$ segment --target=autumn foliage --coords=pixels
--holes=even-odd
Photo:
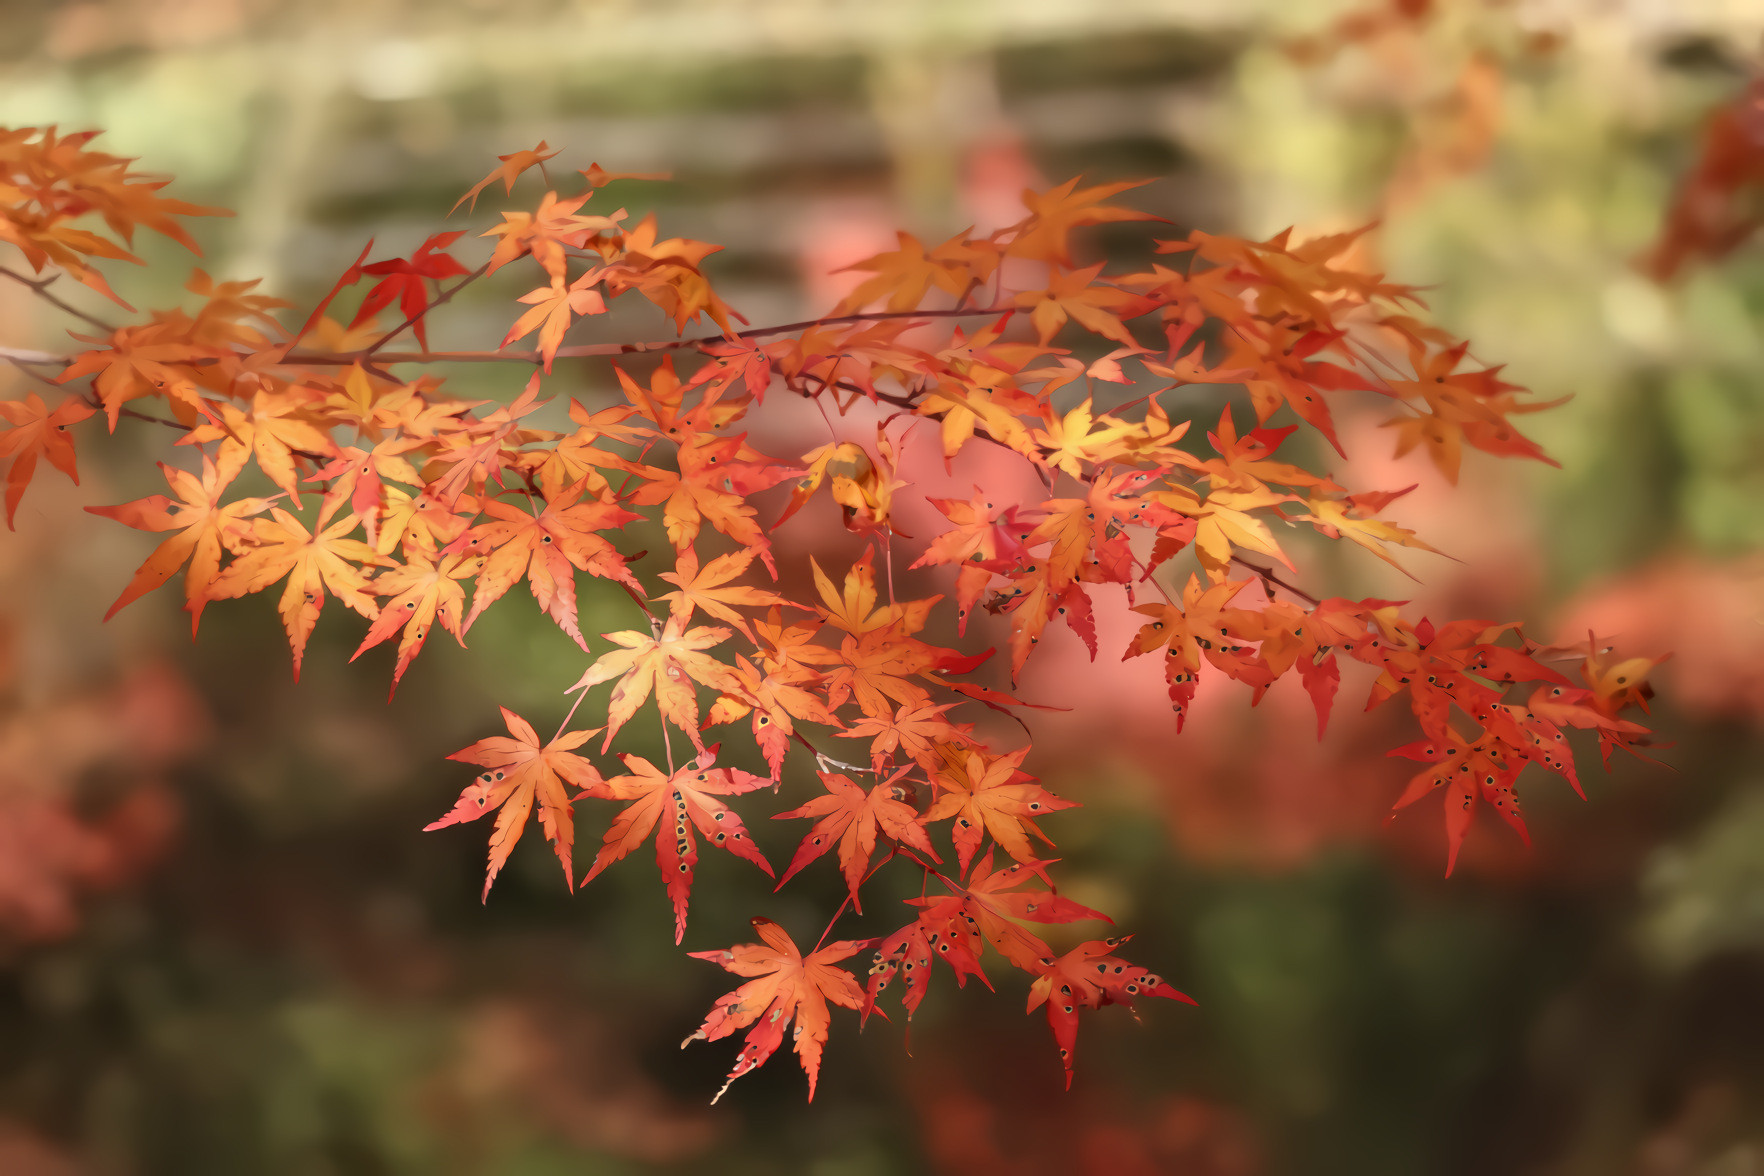
[[[1423,450],[1448,479],[1478,456],[1549,461],[1520,425],[1540,404],[1422,318],[1417,292],[1352,264],[1358,234],[1256,241],[1192,232],[1125,273],[1080,261],[1085,226],[1152,218],[1114,202],[1136,185],[1068,183],[1023,197],[1027,216],[1007,229],[926,246],[912,236],[863,263],[853,292],[813,322],[753,328],[715,293],[704,266],[715,245],[675,238],[594,198],[614,172],[561,172],[548,145],[512,154],[453,208],[462,217],[548,162],[547,186],[479,230],[439,231],[408,257],[373,260],[371,243],[315,308],[285,319],[286,304],[195,270],[187,307],[136,313],[102,276],[144,227],[192,247],[180,219],[206,215],[77,133],[0,130],[0,234],[25,265],[5,272],[70,314],[76,346],[67,354],[6,350],[40,387],[2,406],[9,522],[41,461],[73,477],[80,432],[141,425],[167,437],[166,494],[88,509],[158,538],[111,612],[176,578],[194,627],[212,602],[274,592],[296,673],[328,600],[361,615],[359,655],[395,640],[394,690],[437,629],[462,645],[484,610],[522,584],[586,663],[555,733],[504,708],[506,729],[453,755],[483,770],[430,830],[493,816],[484,895],[535,820],[573,888],[652,848],[683,942],[701,847],[732,853],[781,886],[805,870],[838,870],[848,894],[817,943],[800,944],[771,919],[753,918],[755,941],[693,954],[742,978],[689,1040],[745,1035],[729,1079],[762,1065],[790,1038],[813,1091],[835,1006],[866,1018],[919,1006],[935,976],[993,984],[988,968],[1027,972],[1028,1009],[1044,1011],[1070,1084],[1081,1010],[1183,994],[1123,955],[1125,937],[1075,940],[1050,928],[1109,920],[1058,892],[1049,870],[1064,799],[1042,785],[1014,682],[1044,641],[1077,639],[1094,656],[1159,659],[1177,732],[1204,676],[1237,680],[1255,701],[1280,677],[1296,674],[1325,729],[1348,661],[1371,668],[1370,706],[1401,699],[1419,738],[1390,752],[1422,765],[1394,806],[1441,797],[1448,874],[1482,805],[1526,836],[1515,782],[1531,764],[1580,791],[1568,730],[1591,732],[1603,757],[1645,746],[1648,660],[1618,657],[1595,637],[1548,647],[1501,619],[1424,618],[1387,599],[1314,598],[1279,537],[1298,528],[1388,561],[1428,542],[1382,517],[1404,487],[1348,486],[1302,462],[1301,429],[1342,453],[1334,411],[1349,400],[1381,407],[1396,451]],[[928,437],[949,463],[978,448],[1035,473],[1046,494],[928,499],[949,525],[938,535],[901,534],[897,506],[919,490],[897,472],[908,433]],[[498,351],[431,350],[427,315],[469,283],[507,266],[530,280]],[[869,546],[858,560],[783,567],[773,536],[822,496]],[[899,929],[872,942],[827,937],[880,869],[923,880]],[[771,398],[814,401],[831,436],[809,452],[766,453],[752,438]],[[660,340],[570,343],[577,326],[633,293],[658,307],[675,331]],[[532,369],[505,404],[451,398],[441,373],[464,361]],[[578,573],[608,581],[629,596],[629,628],[585,635],[578,610]],[[801,845],[781,871],[756,848],[748,825],[771,817],[805,823]],[[61,300],[50,286],[65,274],[116,303],[121,326]],[[1126,607],[1140,627],[1124,649],[1099,647],[1096,611]],[[660,722],[667,754],[661,763],[618,748],[631,724]],[[914,600],[897,593],[895,568],[931,569],[942,591]],[[1000,674],[968,634],[1009,623]],[[777,796],[796,755],[816,770],[805,795]],[[592,397],[560,360],[610,362]],[[557,395],[568,398],[568,432],[528,421]],[[575,848],[578,818],[600,838],[585,872]],[[666,571],[637,568],[659,546]],[[989,708],[1020,721],[982,727]],[[1224,403],[1245,389],[1253,416]]]

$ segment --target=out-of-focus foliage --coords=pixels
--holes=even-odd
[[[1764,956],[1757,801],[1764,593],[1757,566],[1764,443],[1764,250],[1754,243],[1656,284],[1640,268],[1697,156],[1704,119],[1748,85],[1764,17],[1736,4],[1340,4],[1403,16],[1334,45],[1324,5],[1031,4],[1007,21],[979,5],[521,5],[542,32],[516,37],[508,6],[115,2],[5,5],[0,123],[108,127],[107,148],[177,171],[190,199],[242,209],[201,236],[221,276],[271,275],[273,290],[312,301],[373,225],[406,218],[381,244],[406,255],[487,158],[542,139],[590,145],[607,168],[674,171],[669,222],[688,236],[729,242],[719,288],[759,322],[848,290],[825,272],[888,246],[901,211],[929,232],[1010,220],[1017,190],[1038,176],[1166,174],[1140,203],[1188,229],[1326,232],[1385,217],[1366,247],[1400,280],[1430,283],[1433,314],[1542,396],[1575,399],[1528,422],[1563,470],[1467,470],[1460,506],[1426,476],[1406,507],[1480,578],[1430,562],[1422,590],[1367,560],[1343,564],[1337,589],[1553,614],[1565,640],[1592,628],[1675,658],[1658,671],[1674,775],[1627,769],[1592,784],[1596,802],[1527,795],[1537,854],[1490,839],[1441,885],[1431,822],[1378,823],[1404,772],[1366,759],[1382,733],[1341,728],[1320,748],[1269,739],[1307,699],[1200,697],[1181,741],[1100,674],[1091,684],[1135,732],[1113,749],[1049,715],[1037,746],[1069,748],[1068,893],[1142,927],[1134,951],[1193,981],[1200,1014],[1149,1033],[1123,1015],[1086,1032],[1096,1077],[1062,1099],[1018,1013],[961,992],[929,1001],[915,1025],[911,1086],[883,1034],[866,1035],[806,1112],[790,1075],[754,1074],[709,1113],[720,1062],[674,1048],[721,986],[715,972],[684,980],[650,932],[663,900],[611,873],[601,902],[566,904],[544,855],[515,856],[489,909],[476,903],[480,848],[416,834],[459,780],[437,776],[438,757],[492,731],[492,700],[541,711],[577,672],[530,609],[487,612],[469,656],[447,650],[387,708],[377,688],[327,670],[349,656],[338,635],[296,687],[252,668],[277,661],[274,617],[229,610],[182,663],[213,723],[199,763],[174,774],[179,850],[121,889],[75,888],[79,925],[60,940],[11,946],[0,985],[0,1171],[138,1172],[1024,1171],[1713,1173],[1744,1170],[1764,1148]],[[183,639],[174,607],[88,632],[145,551],[47,494],[20,511],[32,552],[93,586],[45,603],[37,564],[4,569],[18,613],[49,619],[19,642],[20,689],[41,707],[120,689],[129,664]],[[79,780],[78,821],[101,829],[113,783],[100,770]],[[158,488],[115,482],[101,454],[83,471],[91,501],[120,501]],[[453,320],[495,345],[494,288]],[[1388,452],[1374,422],[1341,422],[1350,455]],[[736,926],[743,913],[705,885],[694,917]],[[0,312],[31,316],[24,290],[5,289]]]

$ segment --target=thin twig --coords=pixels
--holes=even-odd
[[[704,349],[732,339],[754,338],[828,324],[909,319],[963,317],[996,314],[1013,308],[992,307],[957,310],[884,311],[831,317],[751,329],[733,334],[684,339],[581,345],[559,348],[553,357],[563,359],[593,358],[689,349]],[[283,356],[278,366],[351,366],[370,356],[379,364],[430,363],[510,363],[542,365],[546,358],[539,350],[379,351],[366,349],[346,352],[295,351]],[[75,358],[28,350],[0,348],[0,358],[14,358],[47,366],[69,366]],[[222,357],[200,356],[182,361],[194,367],[220,362]],[[878,392],[878,398],[897,404],[910,402]],[[12,277],[34,287],[30,280],[13,273]],[[236,358],[248,358],[252,353],[238,352]],[[68,307],[69,313],[81,313]]]
[[[175,420],[160,417],[124,407],[117,409],[117,415],[160,425],[184,432],[189,432],[195,427]],[[80,398],[99,412],[108,412],[107,408],[96,394],[89,394]],[[291,450],[289,452],[304,452]]]
[[[818,767],[824,772],[833,767],[846,772],[864,774],[874,774],[875,770],[839,760],[819,750],[800,732],[792,729],[792,738],[810,752],[815,759]]]
[[[1284,589],[1308,603],[1313,609],[1320,603],[1319,599],[1282,579],[1269,568],[1264,568],[1249,561],[1234,553],[1230,558],[1231,562],[1253,573],[1264,582],[1264,587],[1270,584]]]
[[[0,275],[10,278],[28,287],[38,296],[64,312],[82,320],[96,329],[109,334],[116,329],[97,317],[79,309],[49,292],[48,288],[60,275],[55,273],[44,279],[34,279],[0,265]]]
[[[67,366],[72,362],[71,358],[63,355],[35,350],[0,346],[0,358],[17,365]]]
[[[488,272],[490,262],[486,261],[483,265],[446,290],[440,292],[418,312],[384,335],[361,354],[363,359],[373,356],[384,348],[387,343],[407,329],[413,327],[431,311],[448,302],[463,288]]]
[[[994,306],[984,308],[870,312],[806,320],[744,330],[729,334],[683,339],[580,345],[558,348],[553,358],[588,358],[689,349],[702,349],[733,340],[750,339],[835,324],[927,318],[971,317],[998,314],[1015,308]],[[450,351],[384,352],[375,357],[383,363],[454,362],[511,362],[541,364],[546,359],[538,350],[500,351]],[[358,361],[367,352],[293,352],[284,358],[287,364],[348,365]]]

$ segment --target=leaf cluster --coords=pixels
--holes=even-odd
[[[576,806],[608,817],[586,884],[650,842],[683,941],[701,840],[775,875],[743,822],[794,751],[812,760],[820,790],[772,816],[812,822],[778,885],[832,856],[855,909],[873,872],[888,867],[923,879],[908,922],[879,940],[800,947],[773,921],[755,919],[759,942],[699,954],[747,980],[718,1003],[693,1040],[748,1033],[730,1080],[764,1064],[791,1032],[812,1093],[834,1005],[869,1016],[891,992],[910,1016],[940,966],[963,984],[997,962],[1028,974],[1030,1011],[1044,1008],[1070,1083],[1079,1010],[1182,994],[1101,939],[1058,949],[1058,926],[1107,918],[1057,893],[1041,821],[1073,805],[1034,776],[1033,743],[990,738],[976,722],[985,707],[1016,716],[1024,704],[976,676],[993,651],[965,647],[976,610],[1005,617],[1011,680],[1061,624],[1098,656],[1097,610],[1122,602],[1144,620],[1119,656],[1160,658],[1178,731],[1204,675],[1236,680],[1257,700],[1279,677],[1296,673],[1326,727],[1346,658],[1374,671],[1368,705],[1403,698],[1423,738],[1393,752],[1426,763],[1395,807],[1443,792],[1449,871],[1480,804],[1525,833],[1514,781],[1532,763],[1579,788],[1565,729],[1594,730],[1603,753],[1645,745],[1648,730],[1621,713],[1646,699],[1647,662],[1531,642],[1510,622],[1409,617],[1400,602],[1311,597],[1278,535],[1299,527],[1394,562],[1393,548],[1433,549],[1381,515],[1404,489],[1349,488],[1280,454],[1290,433],[1308,428],[1340,452],[1334,412],[1347,400],[1382,406],[1399,453],[1419,447],[1452,479],[1466,451],[1548,461],[1512,422],[1543,405],[1468,358],[1466,344],[1415,318],[1416,292],[1352,265],[1357,234],[1255,241],[1191,232],[1130,273],[1073,261],[1075,229],[1148,216],[1109,202],[1133,184],[1066,185],[1027,195],[1019,224],[926,247],[914,237],[854,268],[870,275],[824,317],[786,327],[742,329],[701,268],[714,245],[660,237],[653,217],[584,211],[610,174],[591,166],[578,189],[502,212],[480,265],[454,258],[464,233],[437,233],[409,257],[370,262],[371,244],[295,331],[246,283],[190,282],[199,305],[85,336],[77,354],[28,360],[64,398],[52,409],[36,395],[5,406],[9,515],[41,457],[72,474],[71,428],[102,412],[112,429],[158,400],[196,468],[164,467],[171,493],[92,511],[165,535],[111,611],[181,574],[193,625],[209,603],[276,590],[296,672],[329,597],[368,622],[356,655],[398,636],[394,690],[437,627],[462,645],[481,613],[520,584],[587,659],[570,713],[549,740],[522,716],[452,757],[485,769],[431,830],[494,814],[485,893],[535,817],[573,887]],[[47,130],[1,133],[0,232],[39,274],[52,266],[93,285],[92,257],[118,257],[135,222],[181,237],[170,217],[207,212],[159,199],[119,162]],[[1039,477],[1040,500],[930,499],[950,527],[923,543],[899,533],[902,451],[921,435],[948,460],[987,446]],[[497,353],[429,351],[427,315],[482,274],[516,265],[535,276]],[[871,547],[844,568],[812,561],[813,594],[790,594],[778,578],[777,527],[823,494]],[[890,413],[870,437],[841,432],[808,453],[766,453],[747,430],[770,396],[804,397],[840,414],[864,401]],[[658,350],[667,356],[642,378],[619,366],[611,403],[568,402],[570,430],[531,424],[555,361]],[[679,334],[657,342],[566,345],[579,326],[633,292],[662,309]],[[437,370],[450,362],[499,360],[537,369],[507,405],[451,398]],[[633,626],[592,639],[578,624],[577,573],[614,582],[631,598]],[[653,703],[667,742],[663,764],[629,752],[596,765]],[[947,593],[903,600],[890,572],[897,545],[947,579]],[[629,524],[659,524],[672,570],[639,575]],[[1255,420],[1243,433],[1228,406],[1185,420],[1172,406],[1244,388]],[[120,243],[107,253],[83,237],[69,192],[84,191]],[[543,145],[511,155],[463,203],[551,158]],[[374,276],[350,326],[326,313],[339,295]],[[235,483],[252,465],[279,494],[240,495]],[[1129,403],[1098,407],[1110,386],[1154,389]],[[739,729],[740,760],[705,732]],[[866,950],[872,961],[862,982],[840,964]],[[375,315],[396,303],[405,321],[382,331]],[[389,347],[408,328],[423,350]],[[1579,686],[1555,666],[1578,658]],[[701,318],[718,333],[685,337]]]

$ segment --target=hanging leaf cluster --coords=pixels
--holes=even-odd
[[[857,1016],[917,1009],[937,975],[992,984],[998,967],[1026,972],[1029,1007],[1045,1014],[1070,1084],[1081,1011],[1183,996],[1160,976],[1118,955],[1125,937],[1075,940],[1066,923],[1099,932],[1107,917],[1060,894],[1048,870],[1064,798],[1042,783],[1032,743],[980,725],[988,710],[1022,714],[1013,683],[1045,642],[1077,640],[1094,656],[1159,661],[1176,735],[1204,678],[1233,679],[1257,700],[1282,676],[1297,676],[1325,729],[1348,662],[1369,667],[1370,705],[1399,701],[1421,736],[1392,753],[1423,764],[1395,807],[1441,796],[1448,871],[1483,805],[1525,836],[1516,782],[1530,765],[1580,790],[1567,730],[1592,731],[1603,755],[1643,747],[1649,661],[1617,658],[1596,639],[1579,648],[1540,646],[1507,621],[1416,617],[1397,601],[1310,596],[1284,537],[1305,530],[1387,561],[1429,544],[1383,515],[1403,489],[1346,485],[1301,461],[1301,429],[1340,454],[1339,411],[1381,411],[1396,453],[1422,450],[1449,480],[1473,453],[1548,462],[1519,424],[1541,405],[1418,315],[1416,292],[1351,264],[1357,234],[1255,241],[1193,231],[1124,271],[1076,261],[1075,233],[1091,225],[1156,219],[1113,202],[1136,185],[1068,183],[1024,197],[1027,216],[999,231],[926,245],[905,232],[826,316],[784,328],[752,328],[716,294],[704,267],[715,245],[662,236],[655,220],[604,207],[599,188],[620,177],[594,165],[480,228],[440,231],[407,257],[373,260],[372,242],[297,327],[249,283],[191,277],[188,306],[111,323],[80,312],[70,354],[8,353],[39,376],[39,389],[2,406],[9,522],[40,461],[73,476],[75,431],[147,420],[181,433],[163,468],[168,492],[92,511],[161,538],[111,611],[175,579],[194,627],[211,603],[273,593],[296,672],[330,601],[360,616],[357,655],[395,640],[394,690],[436,632],[463,645],[486,608],[522,587],[584,658],[570,713],[553,735],[505,708],[506,735],[485,737],[452,757],[483,769],[431,830],[491,817],[485,894],[535,822],[573,888],[652,850],[682,943],[701,849],[728,852],[782,886],[806,871],[837,871],[851,909],[877,913],[864,888],[879,870],[905,872],[919,889],[898,929],[877,939],[800,945],[775,921],[754,918],[757,941],[695,954],[742,978],[691,1039],[745,1035],[729,1079],[758,1068],[789,1038],[813,1089],[836,1006]],[[31,128],[0,132],[0,232],[41,294],[60,273],[114,298],[97,266],[130,259],[131,234],[143,226],[191,245],[177,218],[214,212],[178,202],[82,137]],[[981,448],[1037,476],[1044,496],[929,498],[947,528],[906,537],[896,519],[918,490],[898,473],[909,438],[952,461]],[[429,350],[432,313],[466,285],[505,267],[529,281],[496,353]],[[781,566],[797,513],[826,497],[869,546],[857,560]],[[833,435],[807,452],[768,452],[753,438],[771,397],[816,401]],[[661,340],[572,343],[621,297],[656,306],[674,330]],[[450,397],[442,373],[460,359],[531,368],[504,404]],[[578,610],[580,576],[608,581],[629,598],[628,627],[586,634]],[[513,154],[461,199],[465,212],[557,155],[545,145]],[[800,822],[802,841],[780,874],[749,832],[759,819]],[[1097,610],[1124,606],[1139,626],[1124,648],[1101,648]],[[936,595],[897,595],[896,562],[939,580]],[[663,763],[628,750],[634,724],[667,736]],[[968,630],[1003,634],[1000,677]],[[566,398],[568,427],[534,424],[536,410]],[[578,821],[599,841],[585,871],[575,851]],[[836,425],[854,405],[874,406],[861,429]],[[348,324],[334,305],[360,296]]]

